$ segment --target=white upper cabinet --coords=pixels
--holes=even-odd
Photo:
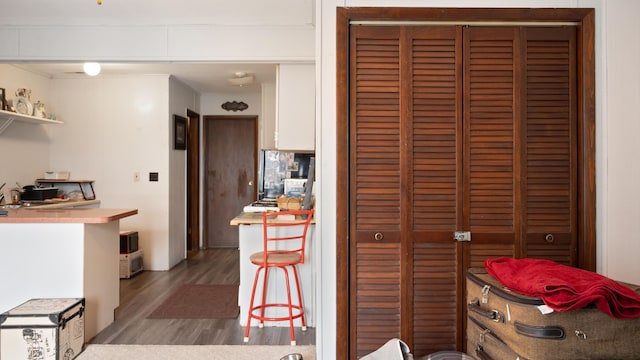
[[[276,109],[275,148],[282,150],[315,150],[315,64],[279,64],[277,76]]]
[[[276,105],[276,86],[275,81],[271,83],[263,83],[261,86],[261,108],[260,131],[260,149],[275,149],[275,141]]]

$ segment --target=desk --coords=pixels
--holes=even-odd
[[[58,209],[17,208],[7,210],[9,215],[0,217],[0,252],[3,256],[0,266],[0,313],[7,311],[32,298],[62,297],[67,298],[82,297],[86,298],[85,337],[87,341],[114,321],[114,309],[119,306],[119,219],[137,214],[137,209],[72,208]]]
[[[244,212],[230,221],[231,225],[238,226],[239,230],[240,282],[238,302],[240,307],[240,314],[239,321],[242,326],[246,326],[248,311],[253,283],[257,267],[249,261],[250,254],[263,251],[263,236],[262,213],[248,213]],[[305,311],[305,319],[308,327],[315,327],[315,262],[310,254],[315,240],[315,220],[313,218],[307,233],[305,251],[305,263],[298,265],[298,269]],[[285,282],[279,269],[274,269],[269,278],[270,284],[267,291],[267,302],[287,303]],[[280,322],[266,322],[264,326],[289,326],[288,320]],[[294,319],[294,326],[301,326],[300,319]],[[256,300],[257,302],[262,288],[259,284]],[[258,321],[253,321],[252,325],[257,327]],[[295,284],[293,278],[290,273],[290,281]],[[285,222],[288,220],[279,220]]]

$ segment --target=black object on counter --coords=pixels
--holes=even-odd
[[[54,198],[58,196],[58,188],[53,187],[47,188],[38,188],[29,186],[25,186],[23,191],[20,195],[20,200],[44,200]]]

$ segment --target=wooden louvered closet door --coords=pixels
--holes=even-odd
[[[441,350],[461,350],[464,343],[464,281],[467,268],[482,266],[485,259],[499,256],[548,258],[572,265],[576,263],[576,133],[575,28],[466,27],[358,26],[351,31],[350,160],[350,310],[352,357],[359,357],[374,350],[390,338],[397,337],[409,342],[414,356],[422,356]],[[455,231],[470,231],[471,241],[455,241]]]
[[[558,28],[523,28],[523,36],[526,42],[522,56],[525,62],[524,84],[521,90],[523,95],[522,154],[522,192],[524,196],[520,210],[523,224],[521,228],[522,245],[520,251],[520,257],[546,258],[571,266],[578,266],[578,214],[577,183],[578,173],[577,98],[576,31],[575,27]]]
[[[360,356],[378,347],[383,340],[400,336],[402,304],[401,283],[404,274],[402,258],[403,251],[401,242],[403,215],[407,208],[402,202],[402,185],[407,181],[401,164],[405,151],[401,142],[404,132],[401,128],[400,76],[400,50],[399,43],[400,29],[396,27],[382,28],[356,27],[351,45],[355,51],[352,57],[351,83],[356,86],[352,89],[350,122],[353,150],[350,154],[350,162],[355,165],[350,176],[351,203],[355,204],[351,217],[356,221],[351,230],[350,272],[351,276],[351,322],[359,323],[357,333],[351,333],[351,343],[355,345]]]

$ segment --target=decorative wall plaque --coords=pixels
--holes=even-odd
[[[249,106],[246,104],[247,103],[234,101],[230,102],[227,101],[221,105],[222,108],[227,111],[242,111],[247,110]]]

